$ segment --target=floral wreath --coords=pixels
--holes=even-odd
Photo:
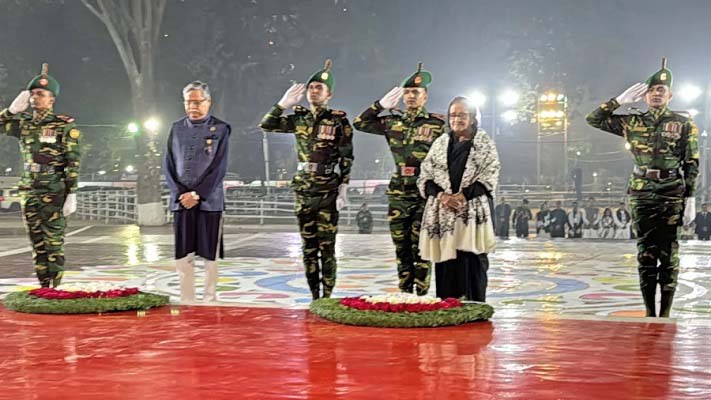
[[[142,292],[136,287],[127,288],[114,286],[108,283],[86,283],[84,284],[69,284],[63,285],[59,288],[41,288],[10,293],[5,297],[4,302],[5,307],[14,311],[29,313],[54,314],[66,314],[97,313],[132,310],[144,310],[169,304],[168,296],[159,295]]]
[[[473,302],[464,302],[453,298],[441,299],[429,296],[418,296],[411,294],[400,293],[396,294],[339,298],[314,300],[310,306],[310,311],[320,317],[331,321],[350,325],[401,328],[451,326],[492,318],[494,311],[489,304]]]

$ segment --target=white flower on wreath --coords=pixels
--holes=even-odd
[[[70,292],[77,292],[81,291],[86,292],[96,292],[100,291],[104,292],[112,290],[120,289],[124,289],[124,287],[108,282],[74,282],[61,285],[58,289]]]
[[[373,304],[378,303],[401,304],[434,304],[440,302],[441,298],[430,296],[419,296],[409,293],[389,293],[391,294],[373,295],[365,295],[360,297],[360,299]]]

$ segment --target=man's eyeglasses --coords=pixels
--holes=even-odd
[[[199,106],[206,101],[208,100],[206,99],[203,99],[199,100],[186,100],[184,101],[184,105],[188,106],[193,105]]]

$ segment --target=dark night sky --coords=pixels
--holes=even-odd
[[[711,2],[700,0],[664,1],[658,0],[630,1],[610,0],[590,2],[553,0],[455,1],[360,0],[284,1],[169,1],[163,25],[157,68],[160,118],[167,122],[181,117],[180,90],[187,81],[205,77],[186,67],[214,47],[213,32],[221,32],[225,55],[225,66],[216,73],[222,78],[212,84],[215,99],[221,99],[220,114],[242,132],[254,126],[269,106],[279,99],[291,79],[304,80],[329,57],[333,58],[336,90],[331,106],[345,110],[352,118],[412,71],[419,60],[434,74],[428,108],[442,113],[451,97],[478,89],[494,93],[506,87],[519,87],[511,75],[512,55],[528,49],[549,56],[545,72],[527,79],[534,84],[579,93],[571,126],[571,140],[589,141],[589,137],[601,138],[588,149],[590,157],[620,148],[620,141],[583,126],[582,116],[593,107],[658,70],[661,56],[667,56],[678,87],[682,82],[710,83]],[[83,124],[124,124],[132,118],[127,76],[104,27],[78,0],[52,1],[0,0],[0,32],[3,44],[0,56],[0,71],[7,70],[5,80],[0,73],[0,104],[6,106],[46,60],[63,87],[57,110],[74,116]],[[501,158],[530,153],[530,125],[502,129]],[[383,141],[360,134],[356,137],[356,170],[372,162],[372,157],[388,157]],[[231,71],[252,65],[245,81],[231,81]],[[256,174],[235,160],[230,169],[247,176]],[[504,175],[514,179],[520,172],[514,163],[505,164]],[[259,145],[246,133],[241,146],[235,136],[237,148]],[[290,151],[288,139],[276,138],[274,144]],[[623,161],[614,166],[622,175],[627,166]],[[280,22],[283,15],[292,17],[290,27]],[[671,108],[689,107],[675,100]]]

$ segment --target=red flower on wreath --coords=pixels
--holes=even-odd
[[[135,288],[113,289],[106,291],[87,292],[83,291],[67,291],[51,288],[40,288],[29,291],[29,294],[36,297],[47,299],[56,299],[61,300],[70,299],[93,298],[115,298],[131,296],[139,293],[139,289]]]
[[[346,307],[364,311],[378,311],[398,313],[405,312],[409,312],[413,313],[420,312],[434,311],[454,308],[462,306],[461,300],[453,298],[448,298],[436,303],[429,304],[419,303],[414,304],[406,303],[389,303],[385,302],[371,303],[363,299],[356,297],[349,297],[341,299],[340,304]]]

